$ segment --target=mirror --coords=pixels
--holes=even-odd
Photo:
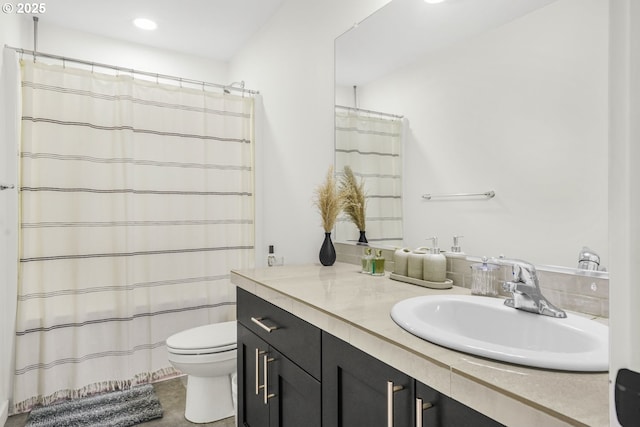
[[[600,255],[602,267],[608,266],[607,145],[608,119],[608,0],[451,0],[431,5],[422,0],[394,0],[336,39],[336,104],[404,116],[401,155],[401,245],[412,248],[429,245],[425,239],[437,235],[441,250],[451,250],[453,235],[464,236],[459,242],[463,252],[470,256],[504,256],[524,259],[538,265],[577,267],[580,250],[586,245]],[[354,241],[353,231],[336,229],[336,241]],[[496,196],[434,197],[494,191]]]
[[[402,150],[403,122],[401,116],[346,107],[337,105],[335,113],[335,170],[339,180],[343,179],[344,168],[348,166],[356,178],[365,184],[366,216],[365,236],[368,243],[378,245],[403,246],[402,189]],[[346,240],[361,241],[360,230],[343,214],[337,219],[335,231],[337,236],[341,236]]]

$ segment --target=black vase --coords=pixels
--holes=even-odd
[[[365,234],[365,233],[366,232],[361,230],[359,239],[357,243],[359,244],[368,245],[368,241]]]
[[[323,243],[320,249],[319,256],[320,263],[324,266],[330,266],[334,264],[336,259],[336,254],[334,246],[331,240],[331,233],[325,233],[325,238]]]

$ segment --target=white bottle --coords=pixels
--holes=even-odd
[[[404,276],[408,276],[408,262],[409,254],[411,253],[410,249],[406,248],[397,249],[394,253],[394,274]]]
[[[424,255],[423,268],[423,280],[427,281],[440,283],[446,281],[446,257],[440,253],[440,249],[438,247],[438,240],[436,236],[428,239],[433,241],[433,246],[428,254]]]
[[[270,267],[277,265],[276,258],[274,251],[274,247],[273,245],[269,245],[269,252],[267,258],[267,265]]]
[[[407,272],[407,276],[413,278],[421,280],[423,279],[423,268],[424,258],[427,252],[427,248],[421,247],[414,250],[410,253],[408,255]]]

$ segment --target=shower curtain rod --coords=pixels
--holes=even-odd
[[[170,80],[202,87],[213,87],[227,91],[236,91],[253,95],[259,94],[259,91],[232,86],[234,84],[225,85],[178,77],[163,74],[147,72],[118,66],[88,61],[35,51],[10,46],[5,44],[5,47],[13,50],[21,54],[25,54],[33,56],[34,60],[38,57],[50,58],[64,62],[70,62],[95,67],[110,69],[116,71],[129,73],[133,75],[141,75],[157,79]]]
[[[394,118],[401,119],[405,116],[401,115],[398,115],[387,113],[371,110],[364,109],[360,108],[344,106],[335,104],[335,108],[336,108],[355,111],[357,112],[361,112],[379,115],[381,116],[390,117]]]

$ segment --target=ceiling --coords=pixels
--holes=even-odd
[[[40,22],[144,45],[176,51],[226,62],[273,16],[284,0],[188,0],[184,1],[156,0],[57,0],[47,3],[46,12],[39,15]],[[433,5],[420,0],[393,0],[380,10],[358,24],[356,28],[339,37],[336,46],[336,80],[337,84],[360,85],[385,74],[394,68],[409,63],[417,57],[442,48],[462,39],[506,23],[556,0],[453,0]],[[133,26],[132,21],[138,17],[145,17],[157,21],[158,27],[155,31],[144,31]]]
[[[451,0],[437,4],[428,4],[421,0],[394,0],[338,38],[336,42],[336,84],[349,86],[365,84],[386,74],[396,68],[406,65],[427,54],[437,51],[462,40],[500,26],[551,3],[557,0]]]
[[[40,22],[54,24],[63,27],[135,43],[187,53],[216,60],[227,61],[264,25],[284,0],[190,0],[184,1],[154,0],[55,0],[46,4],[46,12],[39,15]],[[159,27],[153,31],[140,30],[132,25],[132,20],[140,16],[154,20]]]

